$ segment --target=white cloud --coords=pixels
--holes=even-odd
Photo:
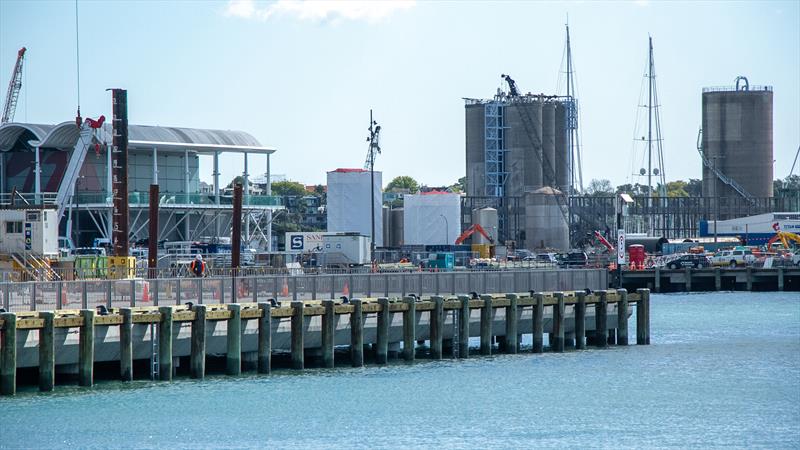
[[[229,0],[225,10],[226,16],[250,19],[268,20],[274,17],[286,16],[300,20],[317,22],[326,21],[353,20],[364,20],[370,22],[376,22],[389,16],[396,12],[409,9],[415,6],[416,0],[279,0],[263,3],[258,3],[254,0]]]

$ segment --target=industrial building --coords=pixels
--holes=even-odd
[[[509,92],[500,91],[491,99],[465,99],[466,135],[466,192],[471,206],[482,203],[498,211],[498,240],[503,243],[512,241],[517,248],[566,250],[569,246],[568,194],[572,192],[573,166],[569,132],[574,125],[574,100],[570,97],[521,94],[511,78],[504,75],[503,79],[508,83]],[[472,215],[465,210],[464,217]]]
[[[275,148],[264,146],[246,132],[135,125],[128,125],[128,143],[129,239],[131,243],[148,238],[149,185],[159,184],[159,238],[174,241],[191,241],[230,235],[232,219],[232,196],[223,195],[219,180],[219,158],[228,153],[244,154],[243,243],[264,247],[271,238],[271,211],[282,208],[279,199],[270,195],[251,195],[248,186],[248,155],[265,155],[269,173],[269,159]],[[54,210],[58,236],[71,237],[77,246],[90,246],[95,238],[111,240],[113,219],[112,186],[111,124],[100,121],[96,130],[86,133],[72,121],[58,124],[7,123],[0,126],[0,209]],[[201,192],[199,176],[199,158],[202,154],[213,157],[213,189],[207,193]]]
[[[735,86],[704,88],[702,94],[702,134],[699,148],[702,159],[702,191],[704,197],[723,197],[766,198],[773,196],[773,94],[771,86],[751,86],[745,77],[737,77]]]
[[[383,245],[382,172],[374,171],[374,183],[371,179],[371,171],[364,169],[351,169],[341,168],[327,172],[327,232],[356,232],[362,235],[372,237],[373,223],[375,228],[374,244],[379,247]],[[370,217],[374,211],[374,222]]]

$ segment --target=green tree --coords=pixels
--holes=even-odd
[[[231,189],[237,184],[243,184],[243,180],[244,180],[242,176],[237,176],[233,178],[233,179],[227,186],[227,188],[231,188]]]
[[[456,183],[448,187],[448,191],[455,193],[460,193],[465,191],[466,189],[466,177],[462,177],[458,179]]]
[[[411,194],[416,194],[419,190],[419,185],[417,181],[413,178],[409,176],[397,176],[387,185],[385,190],[389,191],[395,188],[402,189],[408,189]]]
[[[702,181],[699,179],[689,179],[689,180],[684,189],[685,189],[689,197],[702,197]]]
[[[688,183],[681,180],[675,180],[667,183],[666,187],[666,191],[667,197],[688,197],[689,195],[686,189]]]
[[[780,179],[774,179],[773,184],[774,192],[777,193],[783,191],[800,190],[800,175],[791,175],[782,180]]]
[[[638,183],[633,184],[628,183],[616,187],[616,194],[626,193],[633,196],[647,196],[648,187],[646,185],[642,185]]]
[[[282,196],[303,196],[309,194],[306,190],[304,185],[298,182],[290,181],[281,181],[272,183],[272,191],[273,195]]]
[[[593,196],[597,197],[604,196],[613,196],[615,192],[613,186],[609,180],[605,179],[592,179],[586,189],[586,194],[589,196]]]

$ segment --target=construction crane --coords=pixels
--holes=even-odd
[[[504,74],[501,74],[501,77],[508,83],[509,89],[509,96],[513,97],[517,97],[520,96],[519,90],[517,86],[515,81],[508,75]]]
[[[18,51],[18,55],[10,81],[3,110],[2,120],[0,118],[0,124],[4,124],[12,121],[14,117],[17,103],[22,84],[22,72],[25,52],[27,48],[23,47]]]

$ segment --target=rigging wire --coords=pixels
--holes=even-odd
[[[75,0],[75,24],[76,46],[76,55],[77,91],[77,115],[76,119],[79,126],[81,117],[80,110],[80,64],[79,41],[78,0]]]

